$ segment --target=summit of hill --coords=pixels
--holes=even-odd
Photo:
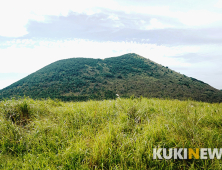
[[[0,99],[22,96],[28,96],[34,99],[47,98],[57,98],[66,101],[82,101],[92,99],[98,100],[107,99],[113,99],[117,97],[117,94],[122,97],[128,97],[133,96],[137,97],[141,96],[146,97],[178,99],[181,100],[191,99],[199,101],[210,102],[222,102],[222,91],[214,88],[204,82],[191,77],[188,77],[143,57],[134,53],[130,53],[120,56],[103,59],[81,58],[73,58],[61,60],[54,62],[18,81],[0,91]]]

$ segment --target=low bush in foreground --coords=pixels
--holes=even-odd
[[[189,101],[167,100],[139,98],[123,99],[118,98],[117,100],[94,101],[82,102],[65,102],[50,100],[34,100],[30,99],[8,100],[0,102],[0,169],[221,169],[222,161],[217,159],[209,160],[194,159],[186,160],[175,160],[173,159],[153,160],[153,148],[222,148],[222,104],[212,104],[200,102]]]

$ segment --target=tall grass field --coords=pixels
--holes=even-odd
[[[64,102],[49,99],[45,100],[35,100],[28,98],[6,100],[0,102],[0,169],[45,169],[49,170],[58,169],[99,169],[103,170],[112,169],[130,169],[134,170],[139,169],[209,169],[215,170],[222,169],[222,161],[219,159],[196,159],[194,158],[185,160],[175,159],[153,159],[153,148],[222,148],[222,103],[211,104],[202,102],[172,100],[150,99],[142,98],[121,99],[98,101],[76,102]]]

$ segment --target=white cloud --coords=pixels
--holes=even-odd
[[[79,13],[85,13],[89,15],[100,12],[99,7],[103,8],[107,8],[115,5],[115,1],[107,1],[105,2],[101,0],[94,1],[88,0],[75,1],[69,0],[58,1],[56,0],[40,0],[36,1],[24,0],[16,1],[18,0],[9,0],[1,2],[0,9],[0,20],[1,24],[0,31],[0,36],[13,37],[18,37],[23,36],[27,34],[26,26],[29,20],[35,20],[41,22],[48,22],[46,16],[50,15],[59,16],[67,16],[69,13],[71,11]]]
[[[212,9],[203,9],[199,10],[198,8],[192,7],[192,10],[187,8],[188,6],[181,4],[180,6],[176,6],[172,3],[167,6],[155,6],[151,4],[142,5],[139,3],[134,3],[128,2],[122,3],[118,1],[110,0],[96,0],[98,1],[84,0],[79,1],[65,0],[61,1],[55,0],[41,0],[37,1],[23,0],[18,1],[16,0],[7,0],[2,3],[0,7],[0,19],[1,23],[0,32],[0,36],[13,37],[19,37],[28,34],[26,27],[29,20],[35,20],[41,22],[49,22],[46,16],[50,15],[59,16],[67,16],[71,12],[84,13],[90,15],[102,12],[105,8],[106,12],[112,10],[112,13],[115,13],[115,11],[122,11],[128,13],[136,13],[143,14],[151,16],[159,16],[172,18],[176,19],[182,23],[186,26],[190,27],[201,26],[207,26],[210,24],[217,22],[222,21],[222,12],[216,12]],[[165,25],[155,18],[151,20],[151,25],[147,28],[152,29],[156,29],[170,27],[176,26],[171,24]],[[111,14],[109,18],[116,21],[120,17],[116,14]],[[222,5],[222,1],[220,0],[216,6],[220,8]],[[177,12],[175,9],[175,6],[179,8]]]
[[[222,21],[222,11],[220,12],[214,12],[213,10],[205,9],[200,10],[198,9],[188,10],[182,11],[184,10],[179,11],[179,10],[176,11],[171,9],[170,6],[126,6],[122,9],[126,12],[129,13],[133,12],[137,13],[150,15],[153,16],[158,16],[167,17],[171,18],[176,19],[183,24],[184,24],[183,27],[184,29],[184,26],[190,27],[201,26],[207,26],[210,24],[220,21]],[[158,20],[158,22],[159,23],[154,23],[155,25],[158,24],[158,27],[160,27],[160,24]],[[157,22],[155,18],[155,20],[152,22]]]
[[[210,11],[204,10],[193,10],[185,13],[179,12],[178,11],[177,15],[176,15],[179,20],[184,24],[188,26],[208,26],[208,25],[218,21],[222,21],[222,13],[215,13]]]
[[[164,24],[159,21],[155,18],[153,18],[150,20],[150,24],[148,26],[144,27],[149,30],[155,29],[159,29],[170,28],[175,27],[173,26],[168,24]]]
[[[222,8],[222,0],[218,0],[218,2],[213,6],[217,8]]]
[[[108,17],[108,18],[112,20],[117,21],[119,20],[119,17],[116,15],[113,14]]]
[[[21,10],[17,7],[15,7],[19,4],[10,3],[10,1],[4,1],[4,3],[0,5],[0,20],[1,24],[0,31],[0,36],[17,37],[25,35],[27,32],[25,26],[25,25],[28,21],[28,16],[25,14],[27,14],[25,11]]]

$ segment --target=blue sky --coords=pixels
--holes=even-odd
[[[60,1],[52,0],[43,1],[19,0],[21,1],[9,0],[1,3],[0,8],[0,89],[5,87],[45,66],[55,61],[62,59],[75,57],[102,58],[117,56],[128,53],[136,53],[188,76],[196,78],[205,82],[218,89],[222,89],[222,71],[221,67],[222,63],[222,0],[173,0],[169,1],[161,0],[150,1],[144,0],[96,0],[92,1],[88,0],[75,1],[67,0]]]

